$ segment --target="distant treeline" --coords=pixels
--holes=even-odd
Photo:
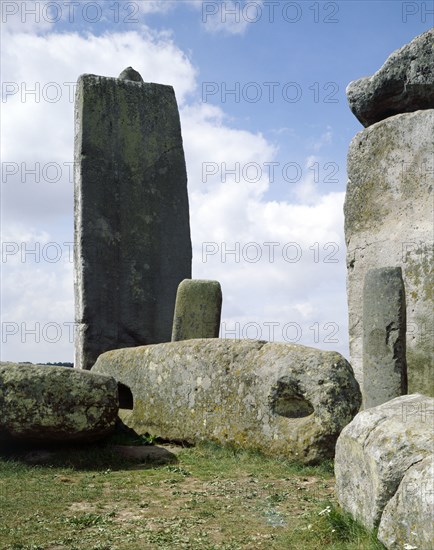
[[[49,362],[47,363],[37,363],[40,365],[56,366],[60,366],[72,368],[74,367],[74,364],[70,362]],[[19,362],[19,364],[34,364],[26,360],[26,362]]]

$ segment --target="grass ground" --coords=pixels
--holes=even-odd
[[[384,547],[340,510],[334,496],[333,466],[330,462],[312,468],[265,457],[256,453],[231,450],[208,444],[190,448],[172,447],[121,447],[110,444],[81,448],[65,448],[54,452],[21,450],[0,458],[0,550],[84,550],[187,549],[194,550],[283,549],[288,550],[341,549],[377,550]]]

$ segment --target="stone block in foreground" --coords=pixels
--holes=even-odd
[[[378,531],[378,538],[389,550],[414,549],[427,549],[432,548],[434,541],[434,454],[430,456],[412,466],[405,474],[396,492],[384,509]]]
[[[70,442],[93,441],[109,434],[114,430],[119,407],[118,396],[118,384],[114,378],[80,370],[62,367],[8,363],[0,363],[0,439],[13,439],[29,441],[58,442]]]
[[[198,339],[110,351],[100,356],[91,371],[112,376],[130,388],[134,398],[134,410],[123,419],[126,423],[140,433],[148,432],[164,438],[194,442],[210,440],[243,448],[258,449],[271,456],[278,455],[308,463],[314,463],[333,456],[336,439],[343,428],[354,416],[360,407],[361,395],[350,365],[340,354],[297,345],[245,340]]]
[[[381,405],[362,411],[344,428],[337,441],[335,460],[336,491],[340,506],[369,529],[377,527],[385,508],[396,492],[406,473],[412,466],[428,457],[433,458],[433,427],[434,399],[420,394],[413,394],[399,397]]]

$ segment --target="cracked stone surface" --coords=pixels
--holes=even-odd
[[[395,494],[407,471],[414,465],[426,458],[434,461],[433,451],[434,447],[433,430],[434,399],[420,394],[413,394],[396,398],[381,405],[362,411],[344,428],[337,441],[335,461],[336,491],[340,506],[369,529],[378,526],[385,507]]]
[[[210,339],[195,339],[106,352],[100,356],[91,371],[112,376],[131,388],[134,401],[134,411],[122,413],[123,422],[139,433],[148,433],[172,440],[181,440],[193,443],[202,440],[210,440],[243,448],[259,449],[268,455],[278,455],[310,463],[333,457],[336,439],[344,426],[352,419],[360,408],[361,394],[350,365],[340,354],[297,345],[248,340]]]
[[[75,367],[90,369],[100,353],[112,349],[170,341],[177,286],[182,280],[191,277],[191,247],[186,170],[178,109],[174,91],[171,86],[143,82],[139,73],[129,66],[116,78],[85,74],[78,79],[75,109],[75,247],[74,270],[76,332],[75,339],[76,350]]]

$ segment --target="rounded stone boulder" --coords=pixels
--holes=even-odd
[[[434,456],[430,455],[410,468],[405,474],[395,494],[385,507],[378,530],[378,538],[389,550],[414,549],[430,548],[434,541]]]
[[[412,466],[428,457],[433,460],[433,449],[432,416],[434,408],[434,399],[420,394],[414,394],[398,397],[378,406],[362,411],[344,428],[337,441],[335,459],[336,493],[341,506],[368,529],[372,529],[378,526],[385,508],[396,492],[406,473]]]
[[[114,429],[119,408],[118,385],[114,378],[72,368],[26,364],[0,363],[0,439],[10,439],[51,442],[92,441],[108,435]]]
[[[360,390],[350,365],[340,354],[297,345],[250,340],[211,339],[197,339],[115,350],[101,354],[91,371],[112,376],[131,389],[134,403],[132,412],[123,414],[124,422],[139,433],[147,432],[164,438],[195,443],[203,439],[242,448],[258,449],[270,456],[278,455],[308,463],[314,463],[333,457],[336,439],[343,428],[357,414],[361,401]]]

